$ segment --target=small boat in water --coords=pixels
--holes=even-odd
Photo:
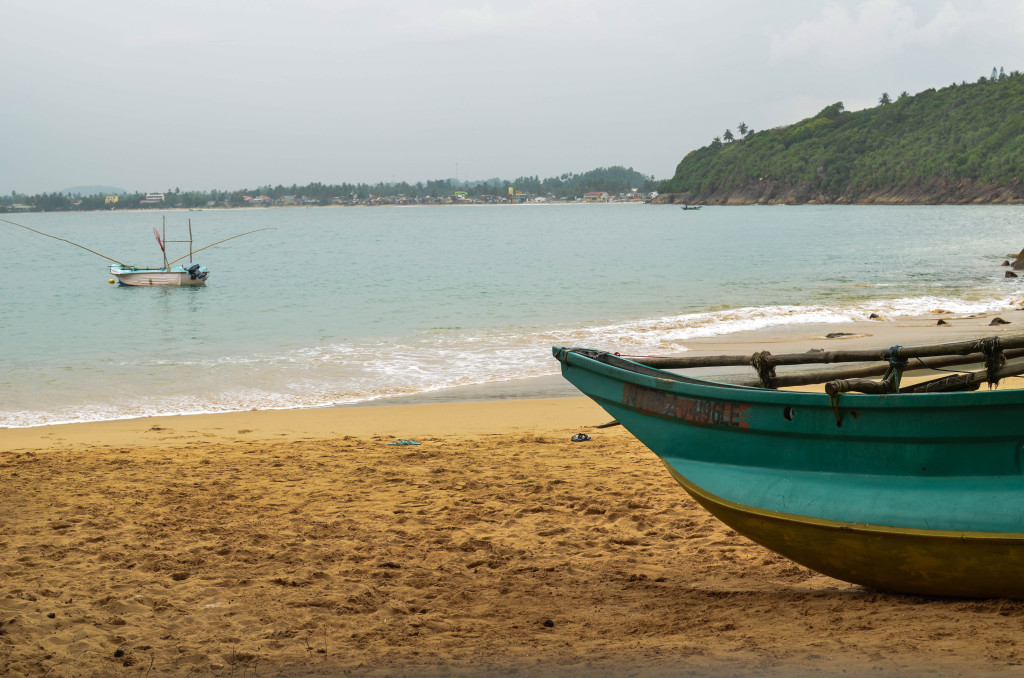
[[[686,211],[695,210],[700,210],[702,206],[700,205],[685,205],[680,208],[683,210],[688,210]]]
[[[188,268],[180,266],[161,268],[140,268],[115,264],[110,266],[110,272],[120,284],[132,286],[183,285],[204,285],[208,276],[208,270],[198,264],[191,264]]]
[[[113,262],[108,269],[113,277],[108,282],[116,282],[126,286],[195,286],[204,285],[210,273],[206,268],[192,262],[193,255],[198,252],[239,237],[272,228],[260,228],[223,239],[198,249],[193,249],[191,220],[188,221],[189,239],[180,241],[166,241],[166,225],[164,220],[164,235],[154,227],[153,232],[163,254],[163,266],[147,267],[135,267],[102,254],[82,245],[0,217],[0,221],[36,233],[40,235],[67,243]],[[187,255],[168,261],[165,242],[189,243],[189,251]],[[189,258],[189,265],[175,266],[179,261]]]
[[[191,223],[189,219],[189,241],[166,241],[166,224],[163,225],[164,231],[163,236],[155,227],[152,231],[163,254],[164,264],[160,267],[136,267],[118,263],[110,265],[110,272],[120,284],[130,286],[163,286],[204,285],[208,277],[208,269],[192,262],[193,246]],[[187,242],[189,246],[189,266],[172,266],[185,256],[168,263],[166,248],[166,242]]]
[[[629,359],[598,350],[554,347],[564,377],[601,406],[663,461],[670,473],[697,502],[737,532],[794,561],[837,579],[883,590],[941,596],[1024,599],[1024,389],[972,391],[982,383],[1024,373],[1024,365],[1003,362],[1024,355],[1023,335],[926,347],[895,347],[885,350],[771,356],[767,354],[705,358]],[[838,375],[886,372],[882,381],[857,378],[829,379],[825,394],[772,389],[790,377],[775,374],[774,365],[865,360],[870,358],[883,364]],[[985,362],[985,369],[900,388],[900,375],[911,358],[931,358],[929,366]],[[667,369],[712,365],[740,365],[745,360],[759,372],[758,386],[688,377]],[[819,372],[802,381],[795,375],[788,383],[821,383]]]

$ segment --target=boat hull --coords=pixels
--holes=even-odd
[[[675,479],[706,509],[738,532],[788,558],[830,576],[874,588],[929,595],[1024,598],[1024,479],[1021,469],[1023,395],[1018,391],[899,395],[842,395],[835,408],[827,395],[746,388],[687,379],[595,352],[555,349],[565,377],[604,408],[661,458]]]
[[[823,520],[762,510],[728,501],[701,490],[669,467],[670,473],[691,496],[714,516],[739,533],[775,552],[820,573],[848,582],[873,588],[912,594],[959,597],[1024,599],[1024,535],[956,531],[918,530]]]
[[[169,271],[162,269],[140,269],[116,267],[111,267],[110,272],[121,285],[132,286],[195,286],[204,285],[209,274],[205,268],[200,268],[197,275],[193,275],[183,268],[175,267]]]

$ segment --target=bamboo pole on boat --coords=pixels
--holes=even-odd
[[[951,375],[919,384],[912,385],[899,389],[899,393],[926,393],[976,390],[982,384],[991,380],[995,382],[1005,378],[1024,374],[1024,362],[998,367],[990,373],[987,369]],[[868,379],[837,379],[826,383],[825,390],[828,395],[833,396],[849,392],[876,394],[885,394],[892,393],[893,380],[876,381]]]
[[[165,270],[169,272],[170,268],[167,257],[166,248],[164,244],[166,241],[166,217],[162,217],[162,239],[158,238],[163,255],[164,261],[164,266]]]
[[[887,361],[891,358],[899,360],[954,355],[965,355],[979,351],[988,338],[939,344],[915,346],[897,346],[891,355],[891,348],[836,351],[817,351],[794,354],[767,355],[767,359],[773,366],[807,364],[824,364],[847,362]],[[723,355],[721,356],[669,357],[620,356],[643,365],[661,369],[679,369],[705,367],[750,366],[756,355]],[[1024,334],[997,338],[1002,349],[1013,349],[1024,348]]]
[[[841,370],[814,370],[778,375],[773,380],[774,386],[778,388],[818,384],[837,379],[850,379],[883,375],[889,368],[889,364],[885,363]],[[903,372],[917,371],[983,362],[986,358],[981,352],[962,355],[942,356],[931,358],[927,364],[922,362],[909,364]],[[1003,350],[1004,355],[1008,360],[1024,357],[1024,349]],[[761,386],[760,380],[755,378],[729,382],[745,386]]]
[[[793,387],[844,380],[865,388],[867,393],[889,393],[892,386],[876,381],[862,378],[884,374],[890,369],[887,363],[835,371],[817,370],[777,376],[773,379],[775,387]],[[972,372],[960,372],[936,379],[901,388],[899,393],[924,393],[957,390],[974,390],[990,378],[988,369]],[[909,365],[904,372],[910,372],[983,362],[986,354],[979,352],[956,355],[951,351],[932,357],[928,364]],[[997,380],[1024,374],[1024,363],[999,367],[991,376]],[[1003,351],[1004,357],[1009,360],[1024,357],[1024,348],[1012,348]],[[728,382],[743,386],[761,386],[760,379],[742,379]],[[619,421],[613,419],[594,428],[606,428],[622,425]],[[980,340],[940,345],[959,347],[965,344],[973,344],[976,351]],[[740,362],[731,362],[726,365],[719,364],[707,366],[734,366],[751,364]],[[717,356],[726,359],[741,358],[743,356]],[[1017,344],[1001,338],[1001,344]],[[791,356],[818,355],[814,354],[791,354]],[[1008,339],[1020,339],[1024,337],[1011,337]],[[916,358],[930,356],[920,355]]]
[[[961,374],[954,374],[938,379],[907,386],[900,389],[900,393],[919,393],[940,392],[959,389],[955,388],[960,385],[964,386],[963,390],[975,390],[992,377],[997,381],[1005,378],[1019,376],[1024,373],[1024,362],[1012,365],[1007,365],[997,368],[990,377],[987,370],[982,370]]]

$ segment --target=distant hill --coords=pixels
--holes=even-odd
[[[673,177],[659,185],[660,196],[654,202],[719,204],[804,203],[960,204],[1024,202],[1024,74],[996,75],[992,78],[906,95],[863,111],[847,112],[841,101],[795,124],[754,133],[727,143],[719,139],[684,156]]]
[[[124,189],[106,186],[76,186],[61,190],[60,193],[70,196],[79,196],[84,197],[98,195],[121,195],[129,192]]]

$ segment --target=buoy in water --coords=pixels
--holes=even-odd
[[[116,281],[113,279],[109,279],[108,282],[109,283],[113,284]]]

